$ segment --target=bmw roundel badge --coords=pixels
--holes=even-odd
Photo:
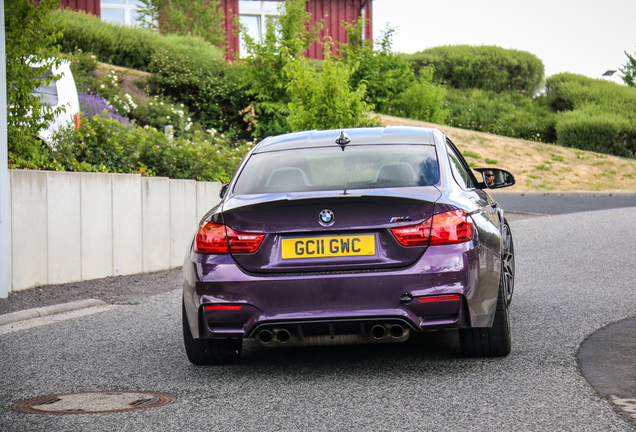
[[[331,210],[325,209],[320,212],[319,216],[319,220],[321,224],[328,225],[332,224],[334,222],[335,218],[333,213]]]

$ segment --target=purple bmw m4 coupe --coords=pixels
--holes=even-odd
[[[514,252],[511,232],[502,210],[486,190],[514,185],[513,174],[496,168],[476,168],[477,179],[452,141],[436,128],[390,127],[300,132],[266,138],[246,155],[230,183],[221,190],[222,201],[203,217],[183,266],[183,336],[188,359],[196,365],[230,363],[239,360],[244,338],[254,338],[265,346],[297,346],[404,342],[412,332],[442,329],[458,329],[464,356],[506,356],[511,350],[508,308],[514,289]]]

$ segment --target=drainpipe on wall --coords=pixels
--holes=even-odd
[[[8,199],[9,191],[8,168],[7,118],[6,58],[5,43],[5,31],[4,0],[0,0],[1,7],[0,12],[0,52],[2,60],[0,66],[0,298],[7,298],[9,285],[8,267],[9,251],[9,212]]]

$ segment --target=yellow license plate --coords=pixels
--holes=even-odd
[[[316,237],[285,239],[282,240],[282,259],[308,258],[325,257],[350,256],[367,256],[375,254],[375,239],[374,235],[361,235],[357,236],[342,236]]]

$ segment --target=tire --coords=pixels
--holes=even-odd
[[[499,286],[496,311],[492,327],[488,328],[476,328],[460,329],[459,332],[461,349],[464,357],[498,357],[507,356],[511,350],[511,340],[509,311],[504,289],[503,269],[502,271]]]
[[[506,219],[504,219],[502,234],[502,252],[501,256],[502,264],[500,282],[503,286],[504,295],[507,305],[510,305],[514,290],[515,266],[514,245],[512,236],[509,225]]]
[[[240,358],[242,350],[242,339],[194,339],[189,326],[185,310],[185,305],[182,303],[182,319],[184,344],[187,356],[190,362],[195,365],[229,364],[238,362]]]

